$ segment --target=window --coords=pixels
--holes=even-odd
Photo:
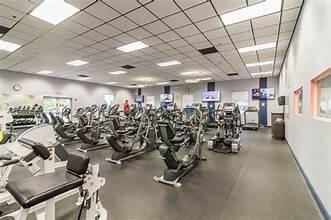
[[[115,98],[113,94],[106,94],[104,95],[104,99],[105,103],[109,106],[112,106],[115,102]]]
[[[301,86],[300,88],[294,91],[294,112],[298,114],[302,114],[303,112],[302,100],[303,96],[303,89]]]
[[[151,106],[155,107],[155,96],[146,96],[146,104],[153,105]]]
[[[312,80],[311,81],[311,111],[313,116],[322,118],[331,119],[331,68],[330,68],[320,74]]]
[[[236,103],[237,104],[238,104],[240,111],[243,112],[246,110],[247,110],[248,106],[249,96],[249,92],[247,91],[239,91],[235,92],[232,92],[232,102]]]
[[[329,76],[321,80],[320,96],[319,115],[320,117],[331,118],[331,75],[329,75]]]
[[[61,115],[62,113],[63,108],[67,107],[71,108],[72,106],[72,102],[71,98],[59,97],[51,97],[45,96],[43,99],[43,108],[44,112],[51,112],[56,115]]]

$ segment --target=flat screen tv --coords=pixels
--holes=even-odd
[[[169,103],[173,103],[174,98],[173,94],[160,94],[160,101],[162,102]]]
[[[260,100],[271,100],[275,99],[275,92],[274,88],[260,88]]]
[[[207,92],[202,92],[202,98],[201,98],[203,102],[212,101],[220,101],[220,91],[205,91]]]
[[[144,95],[135,95],[134,98],[135,103],[144,103]]]
[[[252,99],[260,99],[260,89],[259,88],[256,88],[252,89]]]

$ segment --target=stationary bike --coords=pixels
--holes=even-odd
[[[176,187],[180,187],[181,183],[178,181],[189,172],[202,160],[207,160],[201,154],[202,120],[203,115],[200,110],[194,107],[187,107],[183,109],[181,118],[182,122],[181,128],[182,132],[176,135],[176,132],[172,125],[172,123],[168,120],[159,121],[158,123],[161,139],[163,142],[159,147],[159,151],[164,162],[166,166],[163,173],[161,177],[154,176],[155,181],[175,186]],[[185,149],[185,156],[181,159],[177,158],[176,152],[178,152],[180,148]]]

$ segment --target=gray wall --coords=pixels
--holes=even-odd
[[[325,70],[330,67],[331,53],[331,31],[330,27],[331,21],[331,1],[325,0],[306,0],[282,70],[280,81],[280,91],[282,95],[289,95],[289,116],[286,120],[286,138],[294,153],[305,173],[322,202],[331,215],[331,174],[330,170],[331,166],[331,121],[323,120],[313,117],[310,113],[311,98],[310,89],[310,80]],[[293,94],[294,90],[302,86],[303,88],[303,115],[294,114],[293,101]]]
[[[73,101],[73,109],[75,110],[79,107],[95,104],[101,105],[100,104],[104,103],[104,94],[115,94],[115,103],[122,104],[126,98],[132,103],[133,97],[133,90],[129,89],[85,82],[69,80],[22,73],[6,71],[0,70],[0,94],[5,94],[46,96],[67,97],[71,97]],[[22,90],[18,92],[13,90],[13,84],[18,84],[22,86]]]
[[[259,100],[252,100],[251,95],[251,90],[254,88],[259,88],[259,79],[253,79],[249,80],[238,80],[228,81],[216,82],[216,90],[221,90],[221,102],[232,102],[232,91],[249,91],[249,105],[253,105],[259,108]],[[201,103],[201,94],[203,91],[207,91],[207,83],[198,83],[196,84],[191,84],[175,86],[171,86],[170,92],[175,94],[193,94],[194,98],[194,102]],[[164,86],[160,86],[156,87],[148,87],[142,89],[142,95],[149,96],[155,96],[155,105],[158,106],[160,105],[160,94],[164,94]],[[271,112],[282,112],[282,108],[279,107],[277,103],[277,98],[274,100],[268,100],[268,125],[271,125]],[[276,98],[278,95],[278,90],[279,84],[278,77],[269,77],[268,80],[268,87],[272,87],[276,89],[275,90]],[[190,90],[189,92],[185,92],[185,88],[189,88]],[[205,105],[207,103],[202,103]]]

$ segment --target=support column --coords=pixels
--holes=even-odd
[[[268,113],[267,106],[267,100],[259,100],[259,121],[263,126],[267,126],[267,111]],[[264,78],[260,78],[259,81],[259,88],[267,88],[267,79],[266,77]]]
[[[212,114],[215,109],[215,101],[208,101],[208,122],[211,122]],[[207,91],[215,91],[215,82],[208,82],[207,85]]]

